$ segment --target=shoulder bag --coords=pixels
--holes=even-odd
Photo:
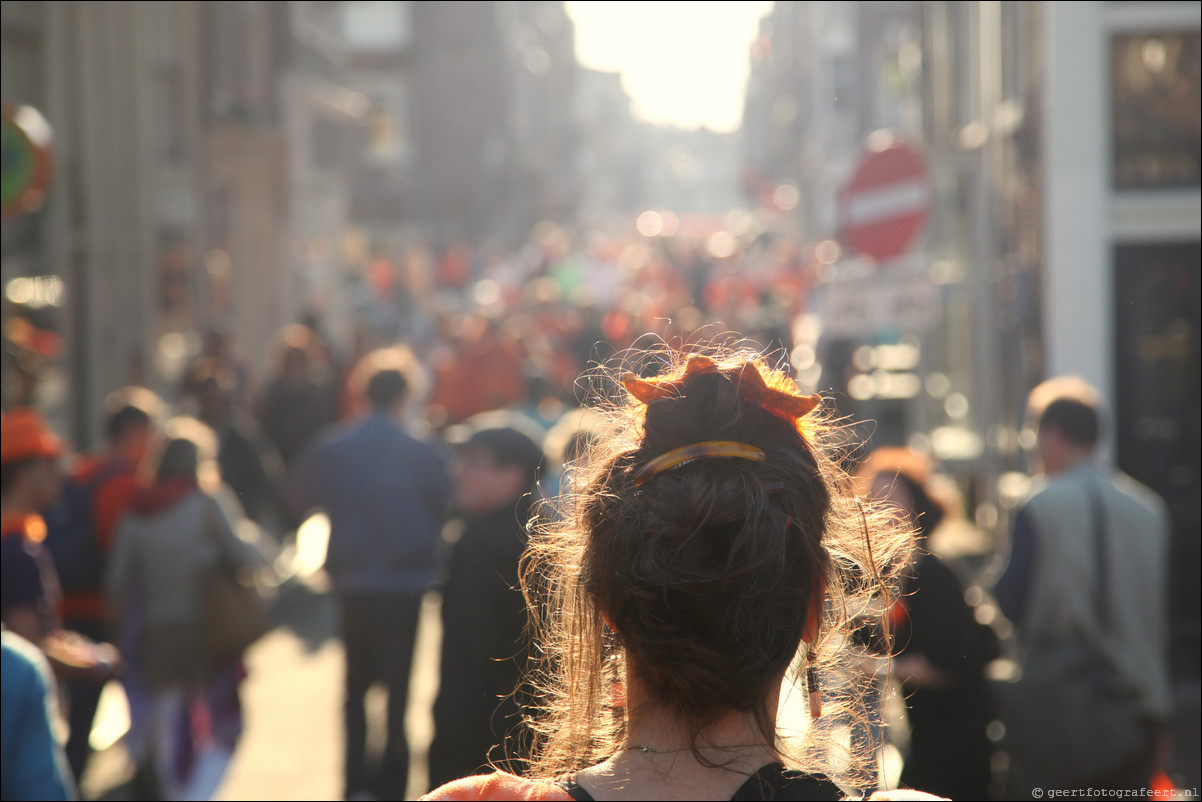
[[[1123,768],[1147,749],[1149,734],[1141,713],[1135,688],[1121,676],[1104,648],[1085,639],[1034,644],[1023,661],[1021,674],[1016,681],[996,685],[1000,710],[1006,728],[1005,745],[1011,759],[1009,792],[1029,797],[1031,788],[1078,787]],[[1113,635],[1109,603],[1104,510],[1097,487],[1091,484],[1084,489],[1090,496],[1094,533],[1096,579],[1093,590],[1103,637]]]
[[[225,546],[217,530],[215,499],[208,497],[204,524],[205,534],[217,549],[217,559],[201,573],[200,582],[202,612],[201,617],[204,645],[211,662],[216,665],[238,659],[248,647],[269,631],[270,627],[266,605],[253,580],[241,567]]]

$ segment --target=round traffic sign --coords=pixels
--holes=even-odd
[[[881,262],[905,254],[925,222],[930,210],[932,199],[931,183],[925,160],[916,150],[904,144],[893,144],[882,149],[870,152],[864,156],[839,196],[839,223],[845,239],[858,251]]]
[[[51,128],[40,113],[31,106],[20,106],[3,103],[2,126],[0,130],[0,163],[2,167],[2,181],[0,185],[1,215],[6,219],[37,210],[43,202],[51,170]]]

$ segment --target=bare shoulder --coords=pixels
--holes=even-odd
[[[913,800],[917,801],[928,800],[945,800],[946,798],[911,789],[897,789],[886,791],[879,791],[874,793],[867,798],[870,800],[882,800],[886,801],[893,800]]]
[[[496,772],[492,774],[468,777],[453,781],[433,790],[420,798],[432,802],[475,802],[479,800],[519,800],[525,802],[539,802],[543,800],[558,802],[570,802],[571,796],[552,781],[526,779],[503,772]]]

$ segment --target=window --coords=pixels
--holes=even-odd
[[[1115,189],[1165,189],[1198,187],[1200,183],[1199,143],[1202,139],[1200,119],[1200,54],[1202,35],[1197,32],[1170,32],[1115,35],[1111,41],[1113,159],[1112,180]]]

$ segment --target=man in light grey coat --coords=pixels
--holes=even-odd
[[[1141,788],[1147,786],[1154,771],[1163,768],[1168,752],[1166,725],[1172,709],[1168,661],[1167,567],[1170,525],[1166,508],[1159,496],[1130,477],[1097,464],[1096,455],[1100,424],[1094,393],[1058,394],[1048,389],[1072,386],[1052,379],[1032,392],[1032,411],[1038,421],[1037,447],[1045,476],[1037,480],[1015,520],[1009,565],[994,589],[1001,608],[1015,625],[1028,656],[1043,645],[1072,641],[1089,644],[1133,692],[1146,736],[1143,750],[1122,765],[1099,765],[1091,778],[1033,777],[1029,780],[1048,788],[1075,779],[1095,788]],[[1048,726],[1089,727],[1091,722],[1048,722]]]

